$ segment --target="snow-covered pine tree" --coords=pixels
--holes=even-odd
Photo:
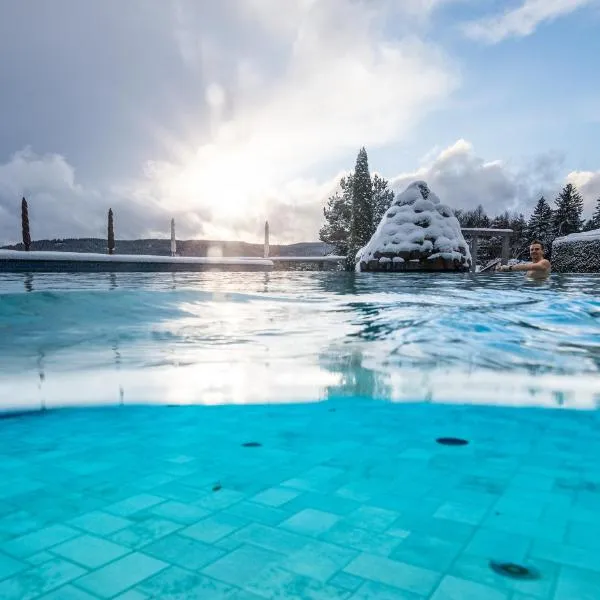
[[[354,174],[352,206],[350,232],[350,240],[346,268],[353,271],[355,267],[355,257],[358,250],[367,244],[374,232],[373,220],[373,187],[369,170],[367,153],[363,146],[358,153]]]
[[[324,210],[325,223],[320,230],[319,235],[320,240],[335,247],[336,253],[343,256],[347,254],[349,245],[353,190],[353,175],[352,173],[347,176],[342,178],[340,182],[340,190],[329,197],[327,205]]]
[[[553,231],[554,237],[558,237],[563,236],[580,231],[582,226],[583,199],[573,184],[570,183],[565,186],[556,199],[556,208],[554,212],[553,225]]]
[[[372,178],[372,185],[373,195],[372,199],[373,223],[373,232],[375,231],[381,221],[387,210],[392,204],[394,197],[394,193],[388,186],[388,181],[375,174]]]
[[[596,205],[592,217],[586,224],[585,230],[589,231],[591,230],[600,229],[600,197],[596,201]]]
[[[552,209],[544,197],[542,196],[538,201],[531,216],[527,224],[526,233],[526,238],[525,242],[528,244],[532,241],[537,239],[543,243],[546,254],[549,255],[553,238],[554,216]]]

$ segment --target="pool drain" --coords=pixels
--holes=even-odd
[[[248,448],[252,448],[261,447],[262,445],[261,443],[255,442],[245,442],[247,443],[243,443],[242,446]]]
[[[507,562],[490,561],[489,565],[492,570],[500,575],[514,579],[524,580],[539,579],[539,574],[533,569],[531,569],[518,564]]]
[[[438,444],[450,446],[463,446],[469,443],[467,440],[461,438],[449,437],[443,437],[435,439]]]

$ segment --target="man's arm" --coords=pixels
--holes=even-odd
[[[503,265],[500,270],[504,272],[509,271],[534,271],[545,272],[550,269],[550,263],[546,258],[537,263],[528,263],[518,264],[510,266]]]

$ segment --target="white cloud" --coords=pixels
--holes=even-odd
[[[415,171],[397,175],[390,180],[395,190],[400,191],[417,178],[426,180],[443,201],[453,208],[471,209],[481,204],[491,216],[507,210],[528,213],[541,194],[547,194],[551,199],[553,191],[559,186],[562,159],[560,155],[550,154],[538,156],[528,164],[517,167],[500,160],[486,160],[476,154],[471,143],[462,139],[451,146],[442,150],[434,157],[427,155],[430,161]]]
[[[350,0],[302,0],[290,1],[282,11],[279,0],[253,0],[235,3],[243,18],[252,18],[262,36],[259,50],[251,50],[244,57],[225,40],[209,36],[203,40],[204,50],[194,53],[189,48],[197,48],[191,23],[180,3],[179,33],[186,41],[181,55],[213,77],[211,97],[218,84],[219,110],[212,113],[210,136],[198,136],[180,144],[174,159],[149,162],[146,180],[139,183],[145,193],[159,198],[167,209],[209,209],[213,217],[211,227],[226,229],[232,221],[256,222],[272,217],[284,188],[320,165],[353,155],[362,144],[375,148],[400,139],[428,112],[440,104],[458,85],[459,75],[440,50],[414,36],[401,35],[392,39],[386,31],[387,1],[367,3]]]
[[[230,239],[260,242],[265,216],[270,220],[273,244],[316,240],[323,221],[323,207],[327,199],[335,191],[344,172],[320,179],[298,176],[282,183],[275,194],[264,198],[263,211],[233,215],[227,220],[216,218],[209,208],[174,207],[163,202],[155,187],[153,174],[143,186],[138,180],[105,190],[90,189],[78,183],[74,169],[63,157],[55,155],[40,156],[27,149],[17,153],[6,163],[0,166],[0,244],[20,241],[20,199],[24,194],[29,201],[32,234],[34,239],[72,237],[104,237],[106,230],[106,212],[109,206],[114,209],[117,234],[122,239],[144,237],[169,237],[169,219],[175,216],[179,238]],[[454,145],[430,154],[415,171],[393,175],[385,174],[396,191],[401,191],[415,179],[425,179],[445,203],[454,208],[471,209],[481,203],[491,216],[509,209],[529,214],[540,194],[544,194],[551,204],[565,182],[573,182],[584,196],[586,217],[590,215],[600,194],[600,171],[572,172],[563,177],[561,156],[553,154],[540,155],[523,165],[515,166],[500,160],[487,160],[477,155],[471,143],[459,139]]]
[[[502,14],[469,23],[465,26],[465,32],[469,37],[493,44],[510,37],[525,37],[532,34],[540,24],[562,17],[586,6],[593,4],[597,0],[526,0],[517,8],[506,11]]]
[[[575,171],[568,174],[566,180],[577,187],[584,199],[584,214],[589,217],[595,209],[597,200],[600,199],[600,170],[596,171]]]
[[[75,171],[65,158],[56,154],[38,155],[28,148],[14,154],[6,163],[0,165],[0,244],[19,242],[21,235],[21,198],[25,196],[28,202],[32,238],[37,239],[76,237],[104,237],[106,233],[108,207],[115,209],[117,234],[123,238],[139,237],[154,234],[162,229],[167,237],[170,217],[155,198],[133,194],[133,190],[126,188],[102,190],[86,187],[77,182]],[[189,234],[202,234],[202,221],[185,215]],[[176,216],[185,216],[179,211]]]

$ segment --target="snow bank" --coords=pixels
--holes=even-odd
[[[571,234],[554,240],[552,247],[552,266],[554,271],[559,272],[582,272],[593,273],[600,272],[600,228],[592,231]]]
[[[590,231],[575,233],[562,237],[558,238],[554,240],[553,245],[560,245],[564,243],[569,243],[581,241],[587,241],[600,240],[600,229]]]
[[[273,261],[264,259],[225,257],[179,257],[144,255],[130,255],[44,251],[30,251],[0,250],[0,272],[111,272],[116,271],[139,272],[224,270],[233,271],[264,271],[273,269]]]
[[[463,237],[459,223],[450,207],[442,203],[423,181],[415,181],[403,192],[397,195],[368,244],[357,253],[356,269],[362,271],[467,271],[471,265],[471,257],[468,245]]]
[[[14,250],[0,250],[0,260],[43,261],[72,261],[95,262],[161,263],[204,264],[210,265],[229,264],[237,264],[244,265],[248,264],[268,266],[272,266],[272,260],[263,259],[228,257],[180,257],[145,255],[129,255],[67,252],[51,251],[31,251],[27,252]]]

